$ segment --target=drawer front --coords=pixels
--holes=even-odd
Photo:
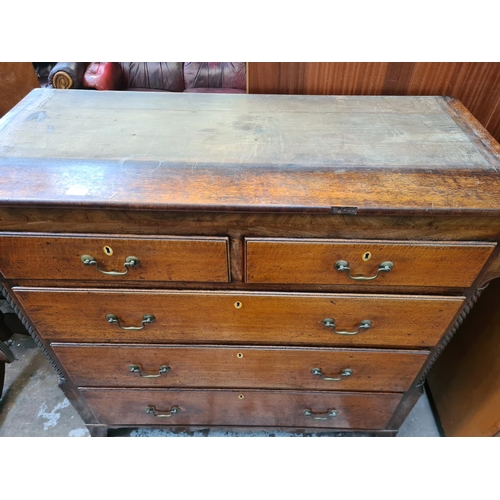
[[[42,337],[53,341],[86,342],[123,342],[252,344],[398,347],[428,347],[436,344],[463,303],[463,297],[446,297],[320,294],[281,294],[249,292],[182,292],[90,290],[14,288],[14,292],[37,327]],[[111,314],[115,318],[111,323],[106,319]],[[148,315],[154,316],[154,322],[148,322]],[[140,328],[135,331],[121,328]]]
[[[113,389],[90,389],[82,388],[82,393],[100,423],[112,426],[131,425],[194,425],[244,426],[299,427],[370,429],[384,429],[402,397],[402,394],[369,394],[365,393],[353,394],[324,393],[320,392],[223,390]]]
[[[250,348],[246,346],[231,347],[143,346],[121,345],[117,346],[97,345],[52,344],[53,349],[72,380],[79,386],[116,387],[191,387],[295,389],[401,392],[408,390],[428,355],[428,351],[384,351],[284,348]]]
[[[402,286],[467,287],[471,285],[495,247],[495,243],[440,243],[355,241],[271,239],[246,239],[246,281],[250,283],[349,285],[353,284],[371,286]],[[369,280],[361,278],[374,278]]]
[[[229,282],[228,254],[228,238],[187,238],[165,237],[159,238],[129,237],[63,236],[50,235],[34,236],[21,236],[3,233],[0,237],[0,271],[5,278],[30,279],[63,279],[101,281],[135,280],[158,281]]]

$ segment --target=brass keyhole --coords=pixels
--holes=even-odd
[[[234,308],[240,309],[242,307],[242,303],[240,301],[236,301],[238,302],[235,302],[234,306],[236,307]]]
[[[365,252],[362,257],[363,260],[366,261],[370,260],[372,256],[373,255],[369,252]]]
[[[245,395],[242,394],[238,395],[238,399],[242,400],[243,398],[244,400],[244,396]]]
[[[237,356],[237,358],[241,359],[242,357],[243,359],[243,354],[242,353],[238,353]]]
[[[106,246],[103,247],[103,250],[106,255],[110,256],[114,253],[113,252],[112,248],[106,245]]]

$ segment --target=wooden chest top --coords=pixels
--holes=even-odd
[[[0,206],[52,206],[183,210],[345,213],[473,213],[491,215],[500,213],[498,169],[500,165],[499,146],[457,100],[443,97],[231,95],[184,94],[36,89],[0,121]]]

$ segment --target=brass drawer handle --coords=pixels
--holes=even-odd
[[[351,369],[346,369],[342,370],[341,375],[341,376],[336,378],[332,377],[326,377],[322,372],[321,368],[314,368],[310,371],[313,375],[318,376],[322,379],[326,381],[340,381],[344,379],[345,378],[350,377],[353,373]]]
[[[343,260],[339,260],[334,264],[334,268],[340,272],[347,271],[348,273],[348,278],[353,280],[364,281],[374,280],[379,276],[380,272],[388,272],[392,270],[394,266],[393,262],[389,261],[385,261],[380,264],[377,272],[375,276],[368,277],[362,276],[351,276],[351,271],[348,262]]]
[[[340,335],[354,335],[358,334],[362,329],[366,330],[370,328],[372,324],[372,320],[364,320],[360,321],[359,328],[355,331],[350,332],[348,331],[337,331],[336,328],[335,320],[331,318],[325,318],[322,322],[324,326],[328,328],[332,328],[333,332]]]
[[[150,314],[144,314],[142,321],[142,326],[130,326],[126,327],[121,325],[118,317],[114,314],[106,314],[106,320],[111,324],[115,323],[123,330],[140,330],[144,329],[146,324],[153,323],[156,319],[154,315]]]
[[[162,365],[159,369],[157,374],[150,374],[144,375],[139,365],[129,365],[129,371],[133,373],[139,373],[140,377],[145,378],[157,378],[164,374],[168,373],[170,371],[170,367],[166,365]]]
[[[171,408],[168,413],[156,413],[159,411],[153,406],[147,406],[145,410],[147,414],[151,414],[159,418],[167,418],[171,417],[176,414],[181,412],[180,408],[176,406],[171,407]]]
[[[334,409],[330,409],[325,412],[314,412],[310,409],[304,409],[303,413],[307,417],[309,417],[316,420],[328,420],[329,418],[333,418],[337,416],[339,413],[339,411]],[[325,415],[326,416],[321,416],[321,415]]]
[[[121,276],[126,275],[131,267],[136,267],[140,265],[140,260],[136,257],[132,256],[128,256],[125,260],[124,266],[125,270],[124,272],[110,271],[105,271],[99,268],[96,260],[92,256],[88,255],[82,255],[81,260],[85,266],[89,266],[94,265],[99,272],[106,275],[115,276]]]

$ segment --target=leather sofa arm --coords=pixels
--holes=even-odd
[[[76,89],[83,88],[83,77],[86,69],[89,63],[87,62],[58,62],[51,71],[48,79],[49,85],[57,89],[67,89],[72,88]]]
[[[98,90],[122,90],[126,88],[126,82],[119,62],[91,62],[88,66],[83,77],[83,87],[86,88]]]

